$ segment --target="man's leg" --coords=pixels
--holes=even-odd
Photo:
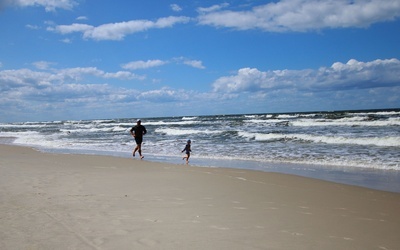
[[[135,157],[135,154],[137,150],[137,146],[136,146],[133,151],[132,154],[133,157]]]
[[[138,147],[138,151],[141,159],[145,158],[142,156],[141,144],[137,144],[139,145],[136,147]]]

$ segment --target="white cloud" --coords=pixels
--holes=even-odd
[[[130,70],[145,69],[162,66],[171,62],[174,62],[178,64],[182,63],[191,67],[201,69],[206,69],[203,65],[202,61],[196,60],[189,60],[183,57],[178,57],[174,58],[170,61],[164,61],[156,59],[156,60],[139,61],[135,61],[120,65],[124,69]]]
[[[292,31],[301,32],[331,28],[366,27],[374,23],[393,20],[400,17],[400,1],[396,0],[387,1],[377,0],[364,0],[360,1],[340,0],[282,0],[277,2],[273,2],[255,7],[251,9],[242,11],[220,10],[221,6],[218,5],[208,8],[199,9],[200,14],[198,18],[200,24],[207,25],[232,28],[240,30],[257,29],[273,32],[285,32]]]
[[[170,6],[173,11],[178,12],[182,11],[182,8],[177,4],[171,4]]]
[[[100,25],[96,27],[91,25],[75,23],[70,25],[58,25],[54,27],[48,27],[47,30],[57,32],[63,34],[67,34],[77,32],[83,33],[83,38],[87,39],[102,40],[123,40],[125,36],[129,35],[134,33],[141,32],[151,29],[159,29],[172,27],[176,24],[181,23],[185,23],[189,22],[190,18],[181,16],[182,17],[169,16],[171,17],[160,18],[155,21],[143,20],[133,20],[125,22],[111,23]]]
[[[165,61],[157,59],[155,60],[150,60],[144,61],[140,60],[138,61],[134,61],[124,64],[121,65],[122,68],[129,70],[147,69],[148,68],[158,67],[173,62],[179,64],[183,63],[183,64],[196,68],[200,69],[204,69],[206,68],[202,65],[202,61],[196,60],[190,60],[186,59],[183,57],[176,57],[178,58],[174,58],[169,61]]]
[[[85,16],[80,16],[75,19],[77,20],[87,20],[89,19]]]
[[[191,91],[177,90],[166,88],[145,91],[141,91],[113,86],[109,84],[103,84],[83,83],[89,81],[93,81],[93,78],[84,78],[85,75],[93,76],[106,79],[115,78],[122,80],[132,78],[133,74],[129,72],[121,71],[113,73],[105,72],[93,67],[87,68],[70,68],[61,70],[43,71],[34,71],[29,69],[9,70],[0,71],[0,115],[2,122],[20,120],[20,121],[35,120],[69,119],[73,118],[78,119],[87,119],[105,116],[109,117],[124,116],[131,114],[133,105],[146,103],[145,108],[150,104],[160,105],[160,108],[164,109],[168,106],[169,111],[173,107],[175,102],[182,102],[188,99],[191,95]],[[116,112],[117,109],[125,113],[120,113]],[[157,113],[161,110],[156,109]]]
[[[130,72],[126,71],[117,71],[119,72],[111,73],[104,73],[103,76],[105,78],[112,78],[122,80],[130,80],[132,79],[143,80],[146,78],[143,76],[136,75]]]
[[[266,71],[264,72],[254,68],[245,68],[239,69],[236,75],[222,77],[216,80],[213,84],[214,91],[219,92],[236,93],[243,92],[265,92],[282,89],[292,89],[300,91],[325,91],[355,89],[370,89],[383,87],[400,86],[400,61],[397,59],[375,60],[370,62],[360,62],[352,58],[346,63],[335,62],[331,67],[325,67],[315,70],[310,69],[298,70],[284,70]]]
[[[176,101],[182,101],[186,100],[190,98],[190,93],[184,90],[175,90],[167,88],[161,88],[161,89],[146,91],[141,93],[138,97],[139,100],[144,100],[158,103],[162,103]]]
[[[222,3],[224,4],[214,5],[210,7],[201,7],[196,10],[200,13],[203,13],[214,12],[229,6],[229,4],[227,3]]]
[[[47,30],[57,32],[63,34],[67,34],[77,32],[86,32],[86,31],[94,29],[94,27],[90,25],[77,23],[73,23],[75,24],[67,25],[58,25],[54,27],[48,27]]]
[[[40,29],[40,27],[36,25],[33,25],[27,24],[25,27],[32,30],[36,30]]]
[[[72,79],[76,81],[82,79],[82,77],[86,75],[90,75],[102,78],[112,78],[121,80],[136,79],[141,80],[145,78],[143,76],[139,76],[130,72],[124,71],[119,71],[115,73],[103,72],[105,71],[100,70],[95,67],[86,67],[82,68],[79,67],[75,68],[69,68],[56,71],[58,75],[62,76],[63,79]]]
[[[206,68],[202,65],[202,61],[196,60],[185,60],[183,63],[192,67],[201,69],[205,69]]]
[[[35,89],[41,89],[46,86],[52,86],[75,83],[83,80],[85,76],[92,76],[105,79],[131,80],[132,79],[143,80],[144,76],[137,75],[127,71],[109,72],[105,72],[94,67],[78,68],[68,68],[59,70],[53,69],[49,69],[49,65],[53,63],[43,62],[37,62],[33,64],[39,68],[46,71],[34,71],[29,69],[7,70],[0,71],[0,90],[7,90],[15,88],[25,87]]]
[[[134,61],[121,65],[122,68],[130,70],[144,69],[161,66],[167,63],[169,63],[168,62],[160,60],[156,59],[158,60],[153,60],[141,61],[143,60],[138,61]]]
[[[15,0],[13,1],[5,1],[7,5],[12,4],[21,7],[25,7],[40,6],[44,7],[47,12],[55,11],[57,9],[63,9],[70,10],[75,6],[77,5],[77,2],[72,0]]]
[[[25,86],[35,86],[48,85],[58,82],[62,80],[59,75],[55,75],[47,72],[41,71],[34,71],[27,69],[20,69],[18,70],[8,70],[0,71],[0,80],[2,83],[2,87]]]
[[[182,64],[187,65],[191,67],[201,69],[205,69],[205,65],[204,67],[202,61],[198,60],[191,60],[184,57],[176,57],[172,59],[172,61],[178,64]]]
[[[67,38],[59,40],[64,43],[68,43],[66,44],[72,43],[72,40]]]
[[[33,65],[38,69],[44,70],[49,68],[50,66],[55,64],[55,63],[44,61],[38,61],[31,64]]]
[[[101,83],[94,84],[93,81],[97,81],[103,79],[116,79],[120,80],[140,79],[144,78],[127,71],[109,72],[105,72],[94,67],[81,68],[51,69],[46,66],[46,62],[37,62],[36,65],[47,69],[38,71],[28,69],[6,70],[0,70],[0,117],[7,120],[27,120],[50,119],[63,119],[68,111],[79,110],[79,112],[72,111],[76,117],[87,118],[89,114],[95,117],[104,114],[115,115],[115,106],[119,105],[127,107],[126,103],[136,102],[141,93],[136,90],[115,87],[109,84]]]

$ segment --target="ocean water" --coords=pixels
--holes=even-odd
[[[396,110],[320,112],[277,114],[256,114],[144,118],[140,117],[148,132],[144,137],[143,152],[147,160],[168,162],[182,164],[181,157],[187,138],[192,140],[191,164],[208,167],[228,167],[290,173],[347,183],[368,186],[380,189],[400,192],[400,109]],[[0,123],[0,138],[13,138],[12,143],[27,146],[31,146],[43,151],[69,153],[103,154],[124,157],[131,157],[131,151],[135,144],[129,132],[138,117],[137,118],[68,121],[28,122],[18,123]],[[382,182],[377,188],[375,182]]]

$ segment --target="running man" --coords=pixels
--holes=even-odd
[[[135,157],[136,150],[137,151],[139,152],[140,159],[143,159],[144,157],[142,154],[141,147],[143,140],[143,134],[144,136],[147,132],[146,128],[142,125],[141,124],[141,119],[137,120],[137,125],[133,126],[130,131],[131,135],[135,138],[136,146],[134,150],[133,151],[132,156]]]

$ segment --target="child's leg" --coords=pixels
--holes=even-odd
[[[188,164],[190,156],[190,154],[187,154],[185,158],[186,158],[186,164]]]

